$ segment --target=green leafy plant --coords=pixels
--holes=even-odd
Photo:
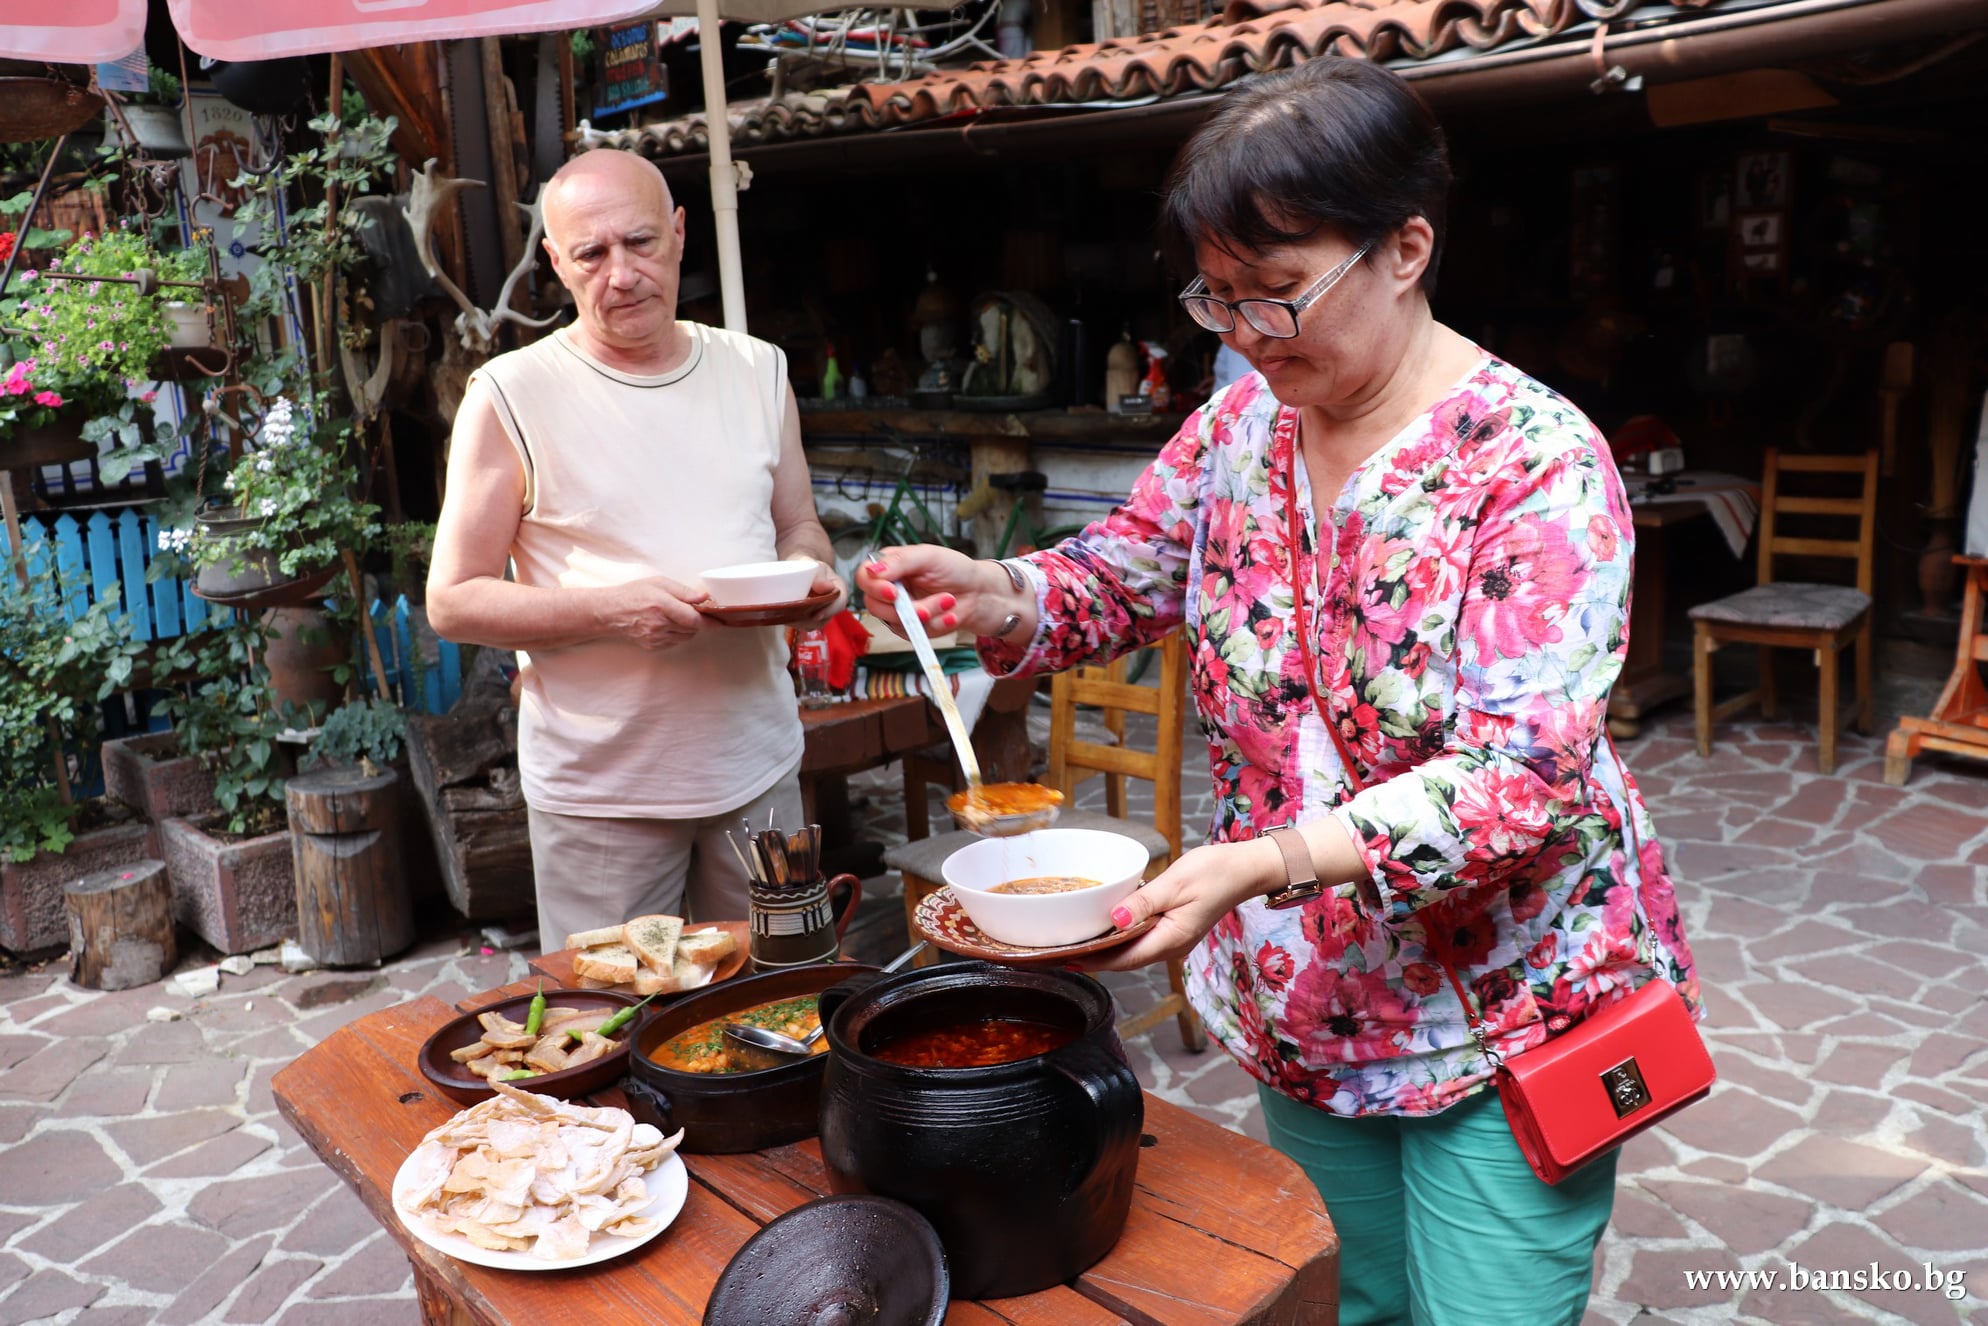
[[[172,721],[182,754],[198,756],[215,775],[215,798],[222,811],[221,825],[230,833],[251,835],[273,831],[284,823],[284,776],[280,736],[309,727],[312,717],[300,707],[281,698],[271,686],[266,667],[260,663],[269,632],[258,623],[240,620],[175,640],[164,652],[160,666],[169,672],[197,677],[157,706]]]
[[[327,420],[328,402],[322,397],[311,398],[309,408],[301,411],[286,395],[272,402],[222,480],[227,509],[207,512],[187,525],[162,529],[157,539],[162,553],[184,555],[193,567],[224,566],[239,571],[264,554],[272,554],[283,577],[297,577],[336,560],[344,549],[362,549],[379,531],[377,506],[357,496],[357,466],[351,454],[350,425]],[[247,524],[224,530],[215,519],[236,514]]]
[[[336,710],[324,721],[311,748],[311,755],[322,764],[359,765],[364,768],[391,764],[399,756],[405,736],[405,721],[401,710],[389,701],[378,696],[346,703]]]
[[[102,600],[71,621],[60,610],[64,596],[51,573],[34,575],[25,594],[12,584],[0,596],[0,800],[8,812],[0,818],[0,858],[23,861],[42,851],[60,852],[73,840],[79,809],[57,776],[58,763],[72,787],[85,779],[101,739],[100,702],[131,681],[135,661],[142,648],[115,602]],[[11,564],[0,567],[11,578],[16,572]]]

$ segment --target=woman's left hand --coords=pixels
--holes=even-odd
[[[1243,842],[1205,845],[1188,851],[1162,874],[1129,896],[1112,918],[1124,930],[1152,915],[1159,917],[1153,928],[1127,945],[1105,951],[1081,962],[1084,967],[1100,970],[1128,970],[1186,955],[1233,907],[1250,898],[1263,895],[1283,881],[1281,853],[1267,838]]]

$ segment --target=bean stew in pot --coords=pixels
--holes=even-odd
[[[961,1068],[999,1065],[1050,1052],[1070,1043],[1078,1034],[1073,1030],[1040,1022],[1003,1019],[979,1019],[895,1036],[869,1052],[873,1058],[900,1066],[922,1068]]]

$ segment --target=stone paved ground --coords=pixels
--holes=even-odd
[[[1628,1148],[1588,1323],[1988,1322],[1988,876],[1988,768],[1924,760],[1908,789],[1883,787],[1878,741],[1850,737],[1836,776],[1820,776],[1807,730],[1763,723],[1726,725],[1709,761],[1692,753],[1686,718],[1672,715],[1621,749],[1657,812],[1713,1005],[1706,1028],[1723,1081],[1713,1097]],[[219,995],[192,1002],[158,987],[104,996],[70,987],[59,966],[0,969],[0,1323],[414,1323],[418,1318],[404,1258],[358,1203],[275,1114],[268,1083],[279,1066],[347,1020],[420,992],[451,1001],[523,974],[522,956],[481,953],[471,931],[431,918],[424,942],[382,971],[224,977]],[[1169,1023],[1130,1047],[1143,1081],[1160,1094],[1254,1137],[1262,1128],[1248,1079],[1219,1051],[1189,1056]],[[1688,1271],[1848,1272],[1876,1264],[1882,1271],[1965,1273],[1966,1299],[1895,1289],[1834,1292],[1689,1287]],[[901,802],[888,775],[859,780],[871,829],[901,828]],[[892,947],[890,881],[872,880],[864,925],[877,946]],[[1206,817],[1206,771],[1191,748],[1183,784],[1190,826]],[[1157,974],[1110,978],[1128,1010],[1154,997]],[[183,1021],[148,1024],[147,1008],[178,1008]]]

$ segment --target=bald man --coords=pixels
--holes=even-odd
[[[813,623],[827,621],[847,599],[817,514],[781,350],[747,336],[676,319],[685,217],[653,163],[617,150],[593,150],[565,164],[544,189],[545,252],[575,302],[576,323],[483,365],[470,380],[455,425],[428,592],[429,621],[444,638],[517,651],[520,668],[519,761],[530,826],[542,947],[561,948],[567,935],[655,911],[706,920],[748,915],[742,865],[720,838],[743,817],[797,828],[801,814],[797,775],[803,745],[782,628],[724,628],[700,614],[702,570],[742,563],[803,558],[816,563],[814,589],[836,591]]]

